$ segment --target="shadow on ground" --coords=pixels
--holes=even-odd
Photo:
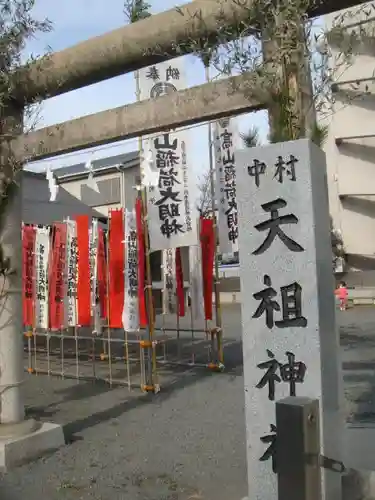
[[[100,411],[95,412],[84,417],[67,422],[63,422],[66,439],[70,441],[76,433],[80,433],[86,429],[119,417],[129,411],[134,410],[139,406],[151,405],[157,407],[170,398],[177,391],[185,389],[204,380],[214,379],[225,377],[230,379],[242,376],[242,346],[240,341],[233,341],[225,344],[226,369],[224,374],[213,372],[206,368],[189,368],[178,366],[168,366],[168,374],[171,380],[169,385],[163,386],[161,392],[156,395],[152,394],[143,394],[134,391],[126,400]],[[106,383],[102,381],[81,381],[63,388],[54,390],[55,401],[41,406],[27,406],[27,414],[32,417],[44,420],[54,419],[59,421],[58,415],[60,410],[60,406],[66,403],[72,404],[92,398],[98,397],[104,394],[108,394],[120,388],[113,389]]]
[[[72,444],[51,455],[12,471],[3,478],[0,497],[12,500],[21,500],[27,495],[28,500],[39,500],[44,497],[50,500],[72,499],[93,500],[217,500],[240,499],[246,495],[246,473],[243,380],[240,315],[239,307],[225,307],[224,311],[225,351],[226,373],[213,373],[205,368],[160,367],[163,379],[162,390],[158,395],[143,395],[137,390],[84,380],[77,382],[73,380],[33,376],[27,380],[28,414],[43,420],[53,420],[63,425],[67,439]],[[375,309],[367,312],[348,311],[348,315],[339,315],[345,390],[350,406],[349,419],[355,425],[369,427],[374,422],[375,352]],[[181,347],[189,353],[189,341],[185,338],[183,347],[170,343],[169,354],[173,357]]]

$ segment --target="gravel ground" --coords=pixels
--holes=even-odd
[[[79,500],[239,500],[246,495],[246,475],[243,390],[240,315],[239,307],[224,307],[224,322],[227,344],[225,354],[227,371],[221,374],[211,373],[203,369],[175,370],[165,374],[163,391],[157,395],[142,395],[136,390],[129,392],[127,388],[109,388],[106,384],[33,376],[27,379],[26,390],[28,413],[34,417],[63,424],[68,445],[58,451],[35,462],[18,468],[2,477],[0,485],[0,500],[41,500]],[[355,443],[361,443],[356,432],[360,432],[364,443],[374,442],[375,428],[375,308],[362,307],[338,314],[341,333],[345,388],[348,418]]]

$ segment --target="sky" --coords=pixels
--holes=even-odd
[[[24,57],[42,55],[48,50],[59,51],[85,40],[105,33],[123,26],[126,22],[123,12],[123,0],[66,0],[59,2],[48,0],[37,0],[33,15],[40,19],[47,17],[53,24],[53,31],[41,34],[27,45]],[[119,106],[135,102],[135,82],[133,74],[127,74],[44,101],[37,125],[40,128]],[[27,168],[38,171],[60,167],[136,150],[137,146],[137,139],[130,140],[53,158],[29,164]],[[197,179],[208,169],[207,125],[190,128],[191,153],[189,162],[192,166],[192,175]],[[245,132],[254,126],[259,128],[261,139],[265,140],[268,132],[267,115],[266,111],[244,115],[237,120],[240,131]],[[187,87],[191,87],[205,82],[203,65],[200,60],[193,56],[186,56]],[[164,11],[185,3],[187,1],[169,0],[149,0],[152,14]]]

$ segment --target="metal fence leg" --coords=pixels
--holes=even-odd
[[[318,458],[320,453],[319,406],[319,401],[300,397],[290,397],[276,402],[276,426],[277,430],[276,451],[276,466],[278,477],[278,500],[322,500],[321,485],[321,471]]]

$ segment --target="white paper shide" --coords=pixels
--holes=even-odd
[[[49,302],[48,277],[48,267],[50,247],[49,229],[45,227],[37,227],[36,230],[35,254],[36,276],[36,289],[35,312],[35,328],[48,329],[49,325],[49,310],[48,306]]]
[[[159,182],[159,172],[156,166],[154,159],[153,141],[151,137],[145,137],[142,142],[142,152],[140,160],[140,167],[142,182],[143,186],[144,186],[149,190],[150,187],[157,187]]]
[[[139,284],[138,279],[138,252],[137,241],[136,218],[135,210],[131,211],[125,210],[125,280],[124,278],[125,285],[124,304],[122,318],[124,330],[128,332],[135,332],[139,331],[139,312],[138,289]]]
[[[67,246],[66,244],[67,257],[66,288],[66,294],[64,302],[64,315],[67,327],[74,327],[77,323],[77,288],[78,266],[78,256],[77,233],[76,222],[72,220],[66,220],[67,230]]]
[[[236,166],[236,161],[234,152],[239,146],[240,140],[238,129],[236,125],[235,119],[225,118],[217,122],[214,127],[215,168],[215,196],[218,209],[218,226],[220,250],[222,254],[232,254],[238,251],[238,222],[237,199]]]

